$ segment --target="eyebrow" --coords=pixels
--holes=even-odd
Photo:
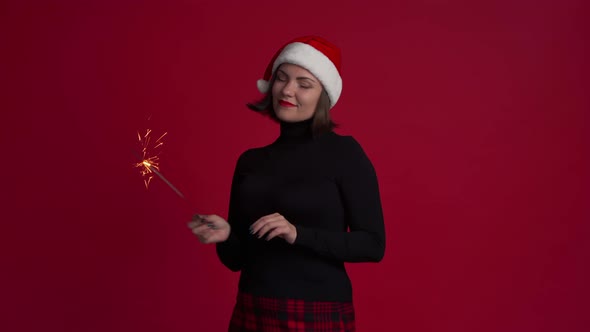
[[[315,83],[319,83],[318,82],[310,77],[302,76],[298,77],[295,78],[298,80],[308,80]],[[286,72],[280,69],[278,69],[278,71],[287,76],[289,76]]]

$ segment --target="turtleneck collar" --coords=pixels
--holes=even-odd
[[[276,142],[280,143],[291,143],[304,142],[313,139],[313,135],[312,126],[313,119],[314,118],[298,122],[288,122],[280,121],[280,135]]]

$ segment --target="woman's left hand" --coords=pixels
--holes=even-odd
[[[280,237],[290,244],[294,243],[297,236],[296,227],[287,220],[279,213],[276,213],[264,216],[259,219],[250,226],[250,233],[259,238],[261,238],[266,235],[266,240],[268,241],[275,237]]]

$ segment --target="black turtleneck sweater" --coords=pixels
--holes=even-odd
[[[372,164],[361,147],[354,138],[330,132],[313,137],[311,130],[311,120],[295,123],[281,123],[281,133],[277,140],[268,146],[247,150],[238,159],[232,183],[228,220],[232,228],[228,240],[217,245],[217,253],[223,264],[233,271],[241,271],[239,286],[241,291],[261,296],[303,299],[313,301],[352,301],[352,287],[344,266],[344,262],[379,262],[384,255],[385,243],[384,225],[377,178]],[[284,216],[297,230],[296,242],[292,245],[280,238],[267,241],[249,233],[249,226],[261,217],[277,212]]]

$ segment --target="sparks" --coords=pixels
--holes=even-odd
[[[157,149],[163,145],[162,138],[167,135],[167,131],[157,139],[152,147],[151,140],[152,129],[147,129],[144,135],[137,131],[138,141],[140,146],[141,156],[141,162],[136,163],[135,166],[140,169],[140,173],[143,178],[146,189],[148,188],[151,181],[154,176],[155,171],[159,171],[159,155],[160,151]]]
[[[134,166],[140,169],[140,173],[143,178],[146,189],[148,189],[150,183],[154,176],[154,175],[158,177],[174,191],[181,198],[186,199],[184,195],[169,181],[161,174],[160,169],[159,148],[164,144],[162,140],[167,134],[166,132],[156,139],[152,147],[151,140],[152,129],[147,129],[143,135],[137,131],[137,135],[141,153],[137,153],[137,151],[133,151],[138,161]]]

